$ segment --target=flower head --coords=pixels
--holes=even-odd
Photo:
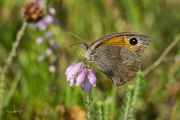
[[[90,94],[92,88],[92,84],[90,83],[88,79],[84,79],[86,80],[81,84],[81,88],[84,92],[85,90],[87,94]]]
[[[88,71],[87,79],[88,78],[90,83],[95,87],[96,85],[96,80],[97,82],[96,77],[94,73],[90,68]]]
[[[93,71],[90,69],[87,70],[85,67],[85,66],[83,62],[79,62],[79,63],[74,64],[70,66],[67,68],[65,73],[67,76],[67,81],[70,81],[70,86],[75,86],[73,85],[80,86],[83,91],[87,91],[86,92],[88,95],[91,91],[93,85],[94,88],[96,85],[96,77]]]
[[[55,15],[56,13],[56,12],[55,8],[51,8],[50,7],[49,12],[51,15]]]
[[[48,56],[52,54],[53,53],[52,49],[48,48],[46,50],[46,55],[48,55]]]
[[[42,19],[44,17],[44,13],[42,9],[39,7],[37,3],[33,2],[28,2],[30,3],[25,4],[22,9],[22,15],[24,19],[28,22],[35,23]]]
[[[43,43],[44,39],[43,41],[43,38],[40,37],[36,39],[36,43],[39,44]]]
[[[45,58],[45,56],[44,55],[40,55],[40,57],[39,55],[37,60],[40,62],[42,62]]]
[[[52,15],[55,14],[55,9],[54,8],[49,11],[51,11],[49,15],[48,13],[45,17],[44,15],[43,18],[39,21],[38,21],[36,25],[39,30],[46,30],[47,26],[50,24],[56,24],[57,22],[53,17]],[[43,3],[43,0],[42,1]]]
[[[85,69],[81,70],[81,71],[78,75],[76,79],[76,84],[77,86],[81,85],[84,81],[86,77],[87,72],[86,69]]]
[[[37,22],[36,27],[37,25],[37,28],[41,30],[45,30],[47,27],[47,26],[44,22],[43,20],[39,20],[41,21]]]
[[[66,69],[66,73],[65,73],[67,76],[67,80],[69,81],[73,79],[77,78],[78,74],[80,73],[83,68],[84,70],[84,63],[82,62],[75,64],[72,65]]]
[[[44,23],[47,24],[53,23],[54,20],[52,16],[50,15],[46,15],[43,20],[44,20]]]
[[[45,0],[38,0],[39,9],[40,7],[42,9],[43,8],[45,4]]]
[[[46,36],[47,38],[51,38],[52,36],[52,34],[49,30],[47,33],[46,31]]]
[[[56,67],[54,65],[50,65],[52,66],[49,66],[49,70],[52,74],[53,73],[56,71]]]
[[[49,42],[49,43],[53,50],[57,50],[58,47],[56,41],[53,39],[52,38]]]

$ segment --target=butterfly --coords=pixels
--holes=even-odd
[[[98,67],[97,68],[110,78],[116,87],[117,86],[122,85],[133,78],[140,69],[141,67],[141,59],[140,59],[145,49],[146,49],[150,42],[150,38],[148,36],[141,33],[127,32],[121,32],[123,33],[118,33],[109,35],[101,38],[95,41],[91,44],[89,45],[85,43],[82,44],[82,46],[85,51],[85,58],[90,62],[91,62]]]

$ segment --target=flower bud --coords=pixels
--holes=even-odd
[[[49,30],[47,33],[46,31],[46,36],[47,38],[51,38],[52,36],[52,34]]]
[[[67,73],[75,66],[72,65],[70,66],[66,69],[66,70],[65,74],[69,74]]]
[[[95,87],[96,85],[96,80],[97,82],[96,77],[93,71],[94,70],[89,69],[88,72],[88,73],[87,77],[90,83]]]
[[[84,63],[83,62],[79,62],[81,63],[77,63],[77,64],[73,66],[75,67],[71,70],[74,72],[71,74],[76,75],[77,75],[77,73],[81,71],[83,68],[84,70]]]
[[[48,48],[47,50],[46,48],[46,55],[50,56],[53,52],[52,49]]]
[[[37,60],[40,62],[41,62],[45,59],[44,55],[40,55],[40,57],[39,55]]]
[[[40,37],[36,39],[36,43],[39,44],[40,44],[44,41],[42,37],[41,39]]]
[[[52,64],[49,68],[49,70],[52,74],[53,73],[56,71],[56,67],[53,65]]]
[[[70,86],[74,86],[75,82],[75,79],[71,79],[70,82]]]
[[[84,68],[78,75],[76,79],[76,85],[79,86],[83,83],[86,77],[87,72],[86,71]]]
[[[50,15],[48,15],[43,18],[45,19],[43,19],[46,24],[54,23],[53,22],[53,17]]]
[[[39,30],[44,30],[48,27],[47,26],[42,19],[41,21],[40,19],[39,23],[38,21],[36,25]]]
[[[66,69],[65,75],[66,73],[67,75],[67,79],[68,81],[72,79],[76,79],[74,78],[77,77],[79,71],[80,73],[83,68],[84,70],[84,63],[82,62],[79,63],[74,65],[72,65]],[[71,68],[71,66],[72,66],[72,67]]]
[[[75,78],[75,75],[73,75],[73,70],[69,70],[71,71],[68,71],[67,76],[67,81],[71,81],[70,80]],[[73,68],[72,67],[72,69],[73,69]]]
[[[45,0],[38,0],[39,9],[40,7],[42,9],[43,8],[45,4]]]
[[[55,15],[56,14],[56,10],[54,8],[50,8],[49,11],[50,14]]]
[[[88,95],[89,94],[90,94],[92,88],[92,84],[90,83],[88,79],[85,79],[84,84],[84,89]]]

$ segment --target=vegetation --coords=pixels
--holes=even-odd
[[[138,32],[146,34],[150,36],[151,42],[142,57],[142,72],[137,75],[135,79],[128,82],[124,86],[115,87],[109,79],[94,66],[93,68],[97,77],[97,84],[95,88],[93,87],[91,94],[91,119],[96,120],[136,119],[139,120],[180,120],[180,40],[180,17],[179,13],[180,9],[180,0],[77,0],[47,0],[43,10],[47,16],[50,8],[55,8],[56,14],[52,15],[53,19],[52,23],[48,24],[44,30],[38,29],[36,23],[25,23],[21,13],[21,8],[29,1],[25,0],[18,1],[16,0],[0,0],[0,13],[1,17],[0,22],[0,73],[1,77],[0,82],[0,99],[1,119],[6,120],[84,120],[87,115],[86,104],[86,93],[76,86],[70,87],[69,82],[67,82],[65,72],[67,67],[71,65],[77,58],[80,62],[85,58],[80,53],[85,53],[81,48],[81,44],[71,46],[82,41],[67,32],[70,32],[82,38],[86,43],[90,43],[106,35],[119,32]],[[144,74],[143,73],[152,65],[152,69]],[[10,113],[15,109],[23,112]],[[21,30],[23,25],[26,30]],[[154,66],[153,63],[159,59]],[[175,44],[170,44],[175,40]],[[16,42],[19,37],[19,43]],[[165,53],[161,56],[164,51]]]

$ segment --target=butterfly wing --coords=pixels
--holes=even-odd
[[[114,34],[107,36],[106,36],[94,42],[89,46],[86,44],[83,45],[86,52],[86,58],[91,62],[92,62],[105,74],[113,81],[114,85],[118,86],[121,85],[130,80],[136,75],[136,73],[140,68],[141,67],[140,63],[140,58],[144,50],[147,46],[148,45],[150,40],[149,39],[146,35],[133,33],[116,33],[118,34]],[[135,45],[131,45],[129,41],[131,38],[138,40],[138,43]]]
[[[136,74],[136,72],[140,69],[140,65],[139,56],[136,54],[134,54],[128,50],[120,47],[112,46],[101,46],[97,48],[98,52],[96,55],[92,56],[91,60],[92,59],[94,59],[93,63],[105,74],[113,81],[114,85],[118,86],[123,84],[127,81],[132,79]]]

